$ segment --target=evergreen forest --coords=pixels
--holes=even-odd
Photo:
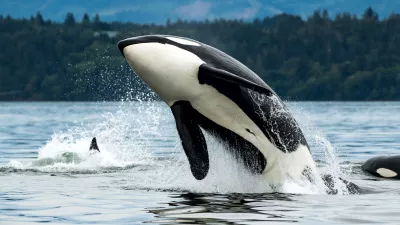
[[[386,18],[382,18],[371,8],[367,8],[362,16],[356,16],[346,12],[332,16],[325,10],[316,11],[306,19],[296,15],[283,14],[250,21],[221,19],[200,21],[166,21],[165,25],[112,22],[104,22],[97,14],[93,17],[86,14],[81,18],[77,18],[71,13],[66,14],[64,22],[46,21],[39,12],[30,18],[18,19],[5,15],[0,16],[0,100],[14,101],[113,101],[127,98],[132,99],[141,94],[151,92],[131,70],[115,45],[119,40],[129,37],[150,34],[169,34],[191,38],[213,46],[229,54],[243,63],[255,72],[285,100],[349,101],[362,100],[400,100],[400,14],[393,13]]]

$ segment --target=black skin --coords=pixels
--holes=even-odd
[[[209,168],[209,158],[207,149],[207,145],[203,134],[193,114],[197,114],[191,106],[189,102],[185,102],[181,101],[183,102],[178,102],[171,106],[171,109],[176,121],[176,126],[180,137],[183,148],[188,159],[193,176],[197,179],[200,180],[204,179],[208,172]]]
[[[252,81],[243,82],[234,75],[228,76],[231,74],[223,70],[214,68],[208,64],[202,64],[199,68],[198,78],[201,85],[204,83],[214,87],[221,93],[236,103],[245,113],[248,117],[258,125],[270,142],[274,144],[279,149],[284,152],[289,153],[295,151],[300,144],[308,147],[308,144],[299,126],[284,104],[271,89],[256,84]],[[257,98],[263,99],[258,101]],[[277,97],[274,99],[270,97]],[[247,131],[251,133],[248,129]]]
[[[235,133],[217,124],[205,117],[194,109],[188,101],[179,101],[174,103],[171,107],[172,112],[175,118],[177,128],[184,150],[189,161],[192,173],[195,178],[199,180],[204,179],[209,169],[209,161],[206,141],[200,127],[202,128],[211,135],[222,141],[236,158],[248,169],[255,174],[261,174],[265,168],[267,161],[260,151],[253,145]]]

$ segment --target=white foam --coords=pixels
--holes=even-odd
[[[210,171],[206,178],[200,182],[191,175],[188,162],[180,143],[170,109],[164,103],[152,102],[122,102],[117,112],[103,114],[102,118],[90,124],[84,124],[61,131],[56,132],[45,146],[39,149],[38,160],[49,158],[53,159],[53,163],[35,166],[31,163],[11,161],[8,166],[19,169],[28,169],[32,168],[47,172],[63,172],[87,170],[97,171],[105,167],[123,167],[129,165],[142,165],[132,167],[129,173],[122,173],[130,188],[135,189],[167,190],[218,193],[230,193],[234,192],[249,193],[275,192],[313,194],[325,194],[326,187],[322,184],[298,183],[287,181],[278,187],[269,185],[261,176],[251,174],[231,156],[221,143],[208,135],[206,136],[210,158]],[[327,166],[322,169],[336,177],[341,176],[339,164],[333,152],[333,148],[327,140],[315,130],[307,129],[307,136],[316,138],[318,147],[326,154],[323,158],[327,160]],[[65,152],[71,152],[77,154],[82,159],[78,162],[68,163],[56,160]],[[91,138],[96,135],[101,154],[90,155],[88,151]],[[343,182],[336,182],[335,187],[339,188],[339,194],[346,194],[345,189],[340,188]]]
[[[312,119],[309,114],[305,110],[301,108],[293,101],[290,105],[291,112],[294,114],[296,119],[299,123],[305,135],[311,150],[314,160],[318,159],[318,160],[323,162],[323,164],[319,166],[318,170],[321,175],[325,174],[329,174],[332,176],[334,184],[333,188],[337,190],[339,195],[342,194],[350,194],[346,186],[339,178],[347,180],[348,175],[351,171],[342,167],[340,158],[337,155],[337,151],[333,145],[329,141],[327,137],[323,134],[321,130],[312,123]],[[323,186],[325,185],[321,182],[318,186]]]

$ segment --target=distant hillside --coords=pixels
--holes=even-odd
[[[376,12],[369,7],[360,19],[345,12],[329,18],[327,11],[317,11],[304,20],[298,16],[283,14],[247,22],[236,20],[217,20],[198,22],[188,22],[180,20],[176,22],[168,22],[166,26],[115,22],[109,23],[101,21],[99,17],[91,18],[86,14],[83,19],[76,19],[73,14],[68,14],[62,23],[57,23],[43,19],[40,13],[28,19],[16,19],[0,16],[0,100],[118,100],[127,96],[134,97],[143,93],[148,93],[148,89],[131,71],[116,47],[117,40],[128,37],[146,34],[171,34],[193,38],[221,49],[239,60],[252,69],[285,99],[300,100],[400,100],[400,14],[391,14],[387,19],[379,20]]]
[[[168,18],[174,21],[179,18],[183,20],[203,20],[207,19],[212,20],[217,18],[232,19],[242,19],[246,21],[251,21],[256,18],[263,18],[267,16],[272,16],[283,13],[299,15],[304,19],[318,9],[325,9],[334,15],[338,13],[345,12],[359,16],[363,15],[363,10],[368,7],[372,7],[382,18],[386,18],[393,12],[400,12],[400,3],[396,0],[305,0],[277,0],[273,1],[269,0],[217,0],[219,1],[208,0],[112,0],[81,1],[73,0],[64,1],[58,0],[21,0],[5,1],[0,1],[0,14],[9,15],[15,18],[27,17],[40,11],[45,18],[50,18],[55,21],[62,22],[67,12],[73,12],[77,17],[82,18],[83,14],[88,13],[91,17],[98,13],[104,21],[115,21],[132,22],[144,24],[154,23],[157,24],[164,24]]]

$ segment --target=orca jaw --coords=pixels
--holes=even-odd
[[[190,101],[196,98],[200,93],[202,89],[198,79],[198,73],[200,65],[204,63],[199,57],[191,52],[171,44],[164,44],[160,41],[156,42],[152,40],[160,40],[159,36],[141,37],[121,41],[118,45],[125,58],[133,70],[159,97],[171,107],[174,102],[182,100]]]

